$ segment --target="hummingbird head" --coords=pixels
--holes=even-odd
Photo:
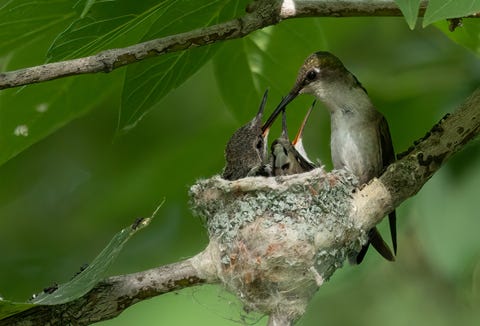
[[[339,85],[346,85],[349,87],[354,87],[359,86],[363,88],[358,81],[344,66],[340,59],[328,52],[324,51],[320,51],[312,54],[305,60],[298,73],[296,81],[293,87],[286,97],[284,97],[262,128],[265,130],[269,128],[281,111],[285,107],[298,95],[304,93],[313,95],[322,100],[327,100],[332,92],[343,92],[336,87]]]
[[[333,82],[344,76],[348,72],[341,61],[334,55],[328,52],[321,51],[311,54],[305,61],[298,73],[297,79],[293,88],[290,93],[297,95],[301,93],[315,93],[317,89],[323,89],[326,84]]]
[[[223,174],[223,178],[229,180],[236,180],[248,176],[251,171],[262,166],[266,158],[267,147],[266,146],[269,129],[262,131],[262,119],[265,106],[268,95],[268,89],[264,94],[261,104],[257,113],[253,119],[241,127],[232,135],[227,144],[225,150],[225,155],[226,163]]]

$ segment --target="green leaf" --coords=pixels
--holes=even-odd
[[[57,37],[51,46],[48,52],[48,61],[56,61],[70,59],[94,54],[106,49],[129,46],[138,42],[143,35],[147,32],[151,25],[156,19],[163,14],[165,10],[171,6],[172,1],[145,0],[141,1],[120,0],[114,1],[84,1],[77,6],[84,9],[77,19],[70,24],[70,26]]]
[[[0,165],[67,123],[86,112],[103,101],[112,94],[113,89],[119,88],[120,84],[114,78],[119,73],[114,73],[109,76],[99,74],[59,80],[12,89],[7,89],[0,92]],[[12,13],[11,17],[7,15],[2,23],[18,35],[12,36],[10,31],[0,29],[1,38],[22,39],[25,33],[28,37],[28,42],[24,40],[19,43],[15,41],[1,43],[9,46],[1,47],[0,66],[2,71],[7,71],[39,64],[44,62],[47,48],[59,31],[64,28],[66,21],[60,17],[72,17],[76,14],[71,7],[72,1],[58,1],[48,2],[51,6],[46,6],[46,2],[31,2],[14,0],[1,7],[0,16],[5,15],[5,11]],[[89,92],[90,96],[85,96],[83,92]],[[27,17],[38,17],[31,20]],[[51,24],[49,28],[42,26]],[[21,14],[25,14],[22,21]],[[47,23],[48,18],[53,21]]]
[[[69,122],[90,110],[115,93],[117,94],[124,76],[124,72],[114,72],[108,75],[101,74],[74,77],[0,92],[0,165],[4,162]],[[84,20],[78,20],[57,37],[50,50],[51,59],[57,60],[98,51],[103,47],[124,45],[136,42],[151,25],[145,23],[156,11],[150,8],[145,9],[145,5],[156,1],[144,2],[140,5],[136,3],[137,12],[130,10],[135,5],[126,6],[131,2],[122,0],[120,1],[106,1],[93,3]],[[13,33],[26,34],[32,37],[28,42],[18,44],[5,42],[9,51],[4,53],[0,60],[1,71],[11,70],[21,67],[32,66],[45,61],[44,53],[61,26],[57,24],[48,30],[43,27],[48,24],[43,20],[67,16],[73,18],[76,14],[70,1],[59,1],[49,2],[50,6],[42,5],[46,2],[30,2],[14,0],[0,8],[0,17],[4,16],[5,20],[3,24],[8,25],[11,19]],[[0,39],[3,37],[14,40],[20,37],[0,28]],[[120,21],[121,14],[129,18],[123,25],[110,23]],[[33,17],[39,17],[34,20],[26,19],[20,20],[21,12]],[[55,12],[52,8],[54,4],[58,7]],[[77,9],[87,8],[79,4]],[[19,45],[13,50],[10,46]],[[10,18],[6,13],[13,13]]]
[[[84,18],[86,15],[90,10],[93,5],[94,5],[97,0],[87,0],[85,4],[84,8],[80,16],[80,18]]]
[[[3,319],[8,317],[22,312],[31,308],[35,306],[34,304],[24,303],[18,303],[6,300],[0,300],[0,321]]]
[[[430,0],[427,8],[425,14],[423,22],[423,27],[425,27],[432,23],[443,19],[452,18],[457,18],[467,16],[476,13],[480,11],[480,0]]]
[[[122,104],[119,119],[119,130],[125,131],[134,127],[139,120],[154,107],[155,107],[164,96],[187,80],[211,58],[218,48],[218,44],[185,51],[168,54],[133,65],[128,66],[122,96]],[[240,4],[245,1],[232,1],[227,4],[223,1],[212,1],[194,2],[188,1],[178,1],[166,10],[151,27],[150,31],[142,39],[148,40],[178,33],[215,24],[235,17],[244,9]]]
[[[208,61],[216,50],[216,46],[206,46],[208,47],[194,49],[187,51],[172,53],[163,56],[154,61],[152,60],[141,62],[128,68],[122,96],[122,104],[119,116],[119,129],[125,131],[134,127],[143,117],[146,114],[157,105],[160,100],[171,91],[179,86]]]
[[[28,147],[77,117],[87,112],[110,96],[115,89],[119,89],[119,81],[111,76],[97,74],[67,79],[32,85],[19,89],[8,89],[0,92],[0,165]]]
[[[396,0],[396,2],[403,14],[409,27],[413,30],[415,27],[418,16],[419,9],[421,1],[422,0]]]
[[[60,285],[57,290],[50,294],[43,292],[31,301],[35,304],[49,304],[47,305],[60,304],[72,301],[82,296],[89,291],[100,281],[104,278],[107,270],[117,258],[127,241],[138,231],[149,225],[152,219],[156,214],[165,201],[162,201],[150,218],[145,218],[134,223],[134,224],[123,229],[114,236],[110,242],[84,271],[77,275],[69,282]]]
[[[213,60],[217,82],[224,101],[241,122],[249,121],[257,111],[263,94],[266,88],[269,88],[269,99],[267,106],[272,106],[280,101],[281,97],[286,95],[293,85],[299,68],[307,56],[312,53],[326,48],[321,26],[318,19],[288,20],[277,26],[269,27],[254,33],[247,37],[226,43]],[[290,105],[295,107],[300,101],[296,101]],[[305,114],[307,107],[304,107],[300,114]]]
[[[448,37],[455,42],[473,51],[478,55],[480,55],[480,21],[474,17],[469,19],[462,19],[462,26],[460,26],[453,31],[449,30],[449,21],[440,21],[433,24],[438,28]]]
[[[21,47],[37,39],[42,37],[52,29],[62,27],[75,17],[75,12],[72,7],[72,1],[68,0],[36,1],[24,0],[13,0],[9,1],[2,1],[0,4],[0,56],[3,56],[17,47]]]
[[[147,226],[155,216],[164,202],[164,199],[153,213],[151,217],[137,220],[136,222],[118,232],[88,267],[72,278],[69,282],[59,285],[57,289],[51,293],[47,293],[43,292],[30,301],[32,303],[16,303],[5,300],[0,300],[0,320],[38,305],[55,305],[73,301],[79,298],[89,291],[105,277],[105,273],[119,255],[127,241],[137,232]]]

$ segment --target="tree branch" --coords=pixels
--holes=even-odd
[[[73,301],[57,305],[40,305],[0,321],[0,325],[20,325],[25,326],[32,325],[64,325],[68,324],[79,325],[86,325],[115,317],[128,307],[140,301],[159,295],[189,287],[209,283],[219,283],[210,265],[211,259],[208,255],[208,249],[192,258],[164,266],[132,274],[110,277],[99,283],[85,295]]]
[[[247,7],[247,12],[243,17],[208,27],[196,29],[191,31],[149,41],[122,48],[106,50],[94,55],[81,58],[46,64],[8,72],[0,73],[0,90],[30,84],[42,82],[69,76],[102,72],[108,73],[115,69],[152,57],[215,43],[221,41],[243,37],[259,29],[276,24],[285,19],[305,17],[328,17],[379,16],[402,16],[401,12],[394,1],[376,0],[347,1],[327,0],[305,0],[285,1],[257,0]],[[419,14],[422,15],[427,2],[423,0]]]

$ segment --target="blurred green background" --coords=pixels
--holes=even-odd
[[[208,241],[202,222],[189,211],[187,189],[198,179],[220,173],[224,164],[223,149],[231,133],[254,115],[266,85],[273,89],[267,107],[269,113],[294,82],[296,73],[304,58],[313,50],[328,50],[337,55],[365,86],[376,106],[387,117],[397,153],[404,151],[417,139],[421,137],[445,114],[453,111],[480,83],[480,62],[474,53],[454,43],[435,27],[409,29],[403,18],[320,18],[287,21],[258,32],[246,39],[227,42],[217,50],[216,56],[179,87],[171,92],[130,131],[119,133],[117,129],[118,113],[122,103],[120,93],[126,69],[95,77],[100,85],[76,95],[79,99],[93,97],[97,99],[89,113],[77,112],[80,116],[0,166],[0,295],[6,299],[24,301],[50,284],[68,281],[83,264],[91,261],[116,232],[141,216],[149,216],[164,197],[166,202],[151,225],[131,239],[109,273],[113,275],[139,271],[190,257],[204,248]],[[390,264],[371,251],[360,267],[344,266],[315,296],[299,325],[423,325],[478,325],[480,320],[480,215],[477,208],[480,183],[480,143],[476,139],[445,165],[421,191],[398,208],[399,240],[398,260]],[[219,286],[204,286],[162,296],[136,304],[114,319],[98,324],[111,325],[129,325],[133,322],[144,325],[235,325],[239,322],[249,323],[261,318],[255,315],[245,318],[240,304]],[[329,118],[325,109],[318,104],[308,123],[304,142],[311,158],[320,158],[329,168]],[[301,96],[289,109],[289,126],[293,135],[312,99],[308,96]],[[16,89],[0,95],[0,127],[6,135],[6,117],[15,113],[4,97],[23,98],[28,90]],[[36,51],[22,62],[40,63],[57,30],[37,41]],[[249,54],[252,48],[261,48],[270,60],[258,61],[253,54],[247,66],[255,72],[245,70],[239,48]],[[30,87],[60,87],[69,80],[89,80],[92,76],[80,76]],[[3,55],[0,64],[11,70],[10,60]],[[63,103],[62,109],[68,111],[75,99]],[[263,65],[269,68],[260,73],[253,70]],[[379,229],[387,235],[385,222]],[[155,64],[156,57],[142,64]],[[270,136],[280,133],[277,125]]]

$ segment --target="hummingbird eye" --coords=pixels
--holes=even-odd
[[[309,81],[313,81],[317,76],[317,71],[312,69],[313,70],[311,70],[307,73],[306,78]]]

